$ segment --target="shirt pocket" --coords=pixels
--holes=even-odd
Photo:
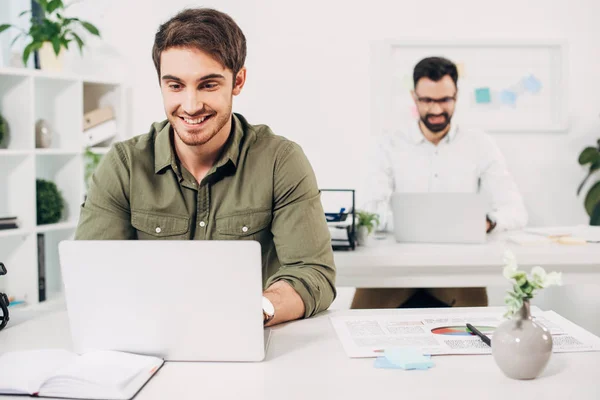
[[[264,211],[252,211],[241,214],[229,215],[216,218],[215,223],[216,230],[215,239],[226,240],[257,240],[261,242],[265,239],[266,234],[271,232],[266,228],[269,228],[272,220],[272,214],[270,210]]]
[[[167,214],[150,213],[138,211],[133,211],[131,221],[132,225],[137,231],[138,240],[154,240],[158,239],[173,240],[184,240],[189,239],[188,235],[189,229],[189,218],[180,216],[175,216]]]

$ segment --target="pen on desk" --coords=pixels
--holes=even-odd
[[[487,336],[482,333],[472,325],[468,323],[466,325],[469,331],[470,331],[481,338],[482,341],[486,344],[491,347],[491,341]]]

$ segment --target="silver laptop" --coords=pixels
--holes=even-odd
[[[81,353],[92,350],[114,350],[158,356],[170,361],[260,361],[264,359],[268,330],[263,329],[262,300],[262,268],[260,243],[253,241],[63,241],[58,245],[69,321],[75,351]]]
[[[394,232],[397,242],[446,243],[482,243],[486,241],[486,207],[484,199],[480,195],[473,193],[394,193],[392,197],[392,209],[394,221]]]

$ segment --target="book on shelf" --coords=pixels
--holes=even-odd
[[[18,221],[17,217],[11,217],[13,216],[9,217],[0,217],[0,230],[13,229],[19,228],[18,227]]]
[[[83,134],[84,134],[84,143],[86,147],[95,146],[112,138],[117,135],[117,125],[116,120],[113,119],[102,123],[91,128],[86,130]]]
[[[38,233],[37,235],[38,267],[38,301],[41,302],[46,300],[46,275],[45,252],[45,238],[44,234]]]
[[[87,132],[87,130],[103,123],[110,120],[115,119],[114,110],[110,107],[103,107],[88,112],[84,114],[83,121],[83,130]]]
[[[0,395],[27,395],[41,397],[53,397],[83,399],[98,399],[127,400],[133,398],[137,393],[152,377],[165,362],[161,358],[114,351],[95,351],[79,355],[63,349],[46,349],[9,352],[0,355]]]

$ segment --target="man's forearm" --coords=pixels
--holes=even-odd
[[[302,318],[305,313],[305,306],[301,297],[292,287],[292,286],[283,280],[280,280],[275,282],[264,291],[264,296],[268,298],[274,306],[275,312],[274,318],[265,326],[272,326],[281,323]]]

